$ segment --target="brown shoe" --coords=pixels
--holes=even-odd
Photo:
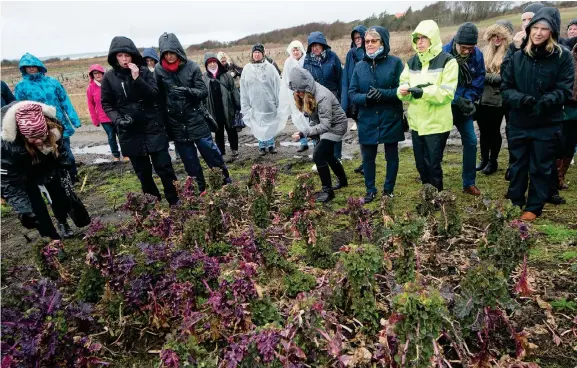
[[[520,218],[521,221],[531,222],[535,220],[537,217],[537,215],[531,212],[527,212],[529,211],[525,212],[524,212]]]
[[[481,194],[481,190],[480,192],[479,188],[474,185],[470,186],[470,187],[463,189],[463,193],[469,194],[475,196],[480,196]]]

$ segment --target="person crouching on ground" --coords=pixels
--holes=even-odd
[[[70,201],[62,184],[62,175],[68,175],[66,171],[70,163],[67,157],[68,153],[63,141],[63,127],[56,119],[57,113],[54,107],[31,101],[12,102],[2,109],[2,131],[1,164],[3,171],[1,184],[3,193],[12,209],[18,213],[18,217],[25,228],[30,229],[37,229],[41,236],[48,237],[55,241],[73,236],[73,232],[67,222],[67,218],[71,208]],[[54,215],[58,222],[58,232],[55,228],[38,185],[44,185],[49,194]]]
[[[101,100],[103,109],[117,128],[122,154],[129,158],[137,176],[141,183],[142,191],[161,199],[160,193],[153,179],[152,167],[163,183],[165,198],[172,206],[178,202],[178,196],[174,183],[177,179],[171,163],[171,158],[168,151],[168,139],[161,118],[159,106],[159,93],[155,78],[147,67],[142,66],[142,58],[139,51],[131,40],[125,37],[117,36],[112,40],[108,56],[108,62],[113,68],[106,72],[102,81]]]
[[[314,80],[310,72],[298,66],[291,71],[290,80],[290,88],[294,93],[294,98],[298,109],[309,117],[309,128],[305,131],[296,132],[292,137],[294,141],[298,141],[303,137],[312,137],[319,142],[315,146],[313,156],[322,185],[322,190],[317,196],[316,200],[324,203],[334,199],[334,193],[331,181],[331,169],[343,187],[347,185],[347,178],[343,167],[339,160],[334,156],[334,145],[341,141],[347,130],[348,122],[346,115],[335,95],[329,90]]]
[[[564,104],[572,95],[574,80],[574,70],[571,53],[557,43],[561,21],[559,11],[554,8],[545,7],[536,12],[526,28],[527,36],[521,45],[521,49],[513,54],[502,74],[502,82],[501,89],[504,103],[510,106],[510,123],[508,127],[508,146],[511,157],[510,180],[507,196],[514,205],[524,208],[521,220],[532,221],[541,214],[549,195],[549,183],[559,141]],[[529,180],[529,188],[527,199],[525,195]]]
[[[200,67],[194,61],[188,60],[184,49],[176,36],[172,33],[165,33],[159,37],[159,46],[161,57],[161,61],[156,67],[155,73],[160,92],[162,103],[166,116],[165,121],[176,148],[182,160],[188,176],[196,178],[200,193],[205,192],[206,184],[202,168],[197,153],[197,148],[209,167],[222,169],[223,181],[226,185],[232,182],[228,170],[221,153],[213,140],[209,126],[209,115],[205,108],[202,104],[208,95],[208,89],[204,81]]]

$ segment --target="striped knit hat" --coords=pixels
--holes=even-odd
[[[34,103],[30,103],[19,108],[15,115],[18,128],[22,135],[27,138],[43,138],[47,135],[48,129],[46,120],[42,110],[42,106]]]

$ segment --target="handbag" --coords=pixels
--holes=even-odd
[[[236,111],[235,114],[232,125],[233,129],[234,127],[238,132],[242,131],[242,129],[246,127],[246,126],[243,120],[243,116],[241,112],[240,111]]]
[[[216,121],[208,111],[204,105],[204,103],[200,103],[199,109],[202,113],[205,120],[211,132],[215,133],[218,129],[218,124]]]
[[[86,208],[78,196],[76,195],[69,172],[65,169],[61,169],[59,174],[60,178],[61,184],[69,200],[70,208],[68,215],[72,220],[77,227],[83,227],[87,226],[91,223],[91,219],[89,214]]]

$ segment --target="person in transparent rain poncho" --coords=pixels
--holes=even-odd
[[[279,95],[281,87],[281,80],[276,68],[264,58],[265,51],[263,44],[255,44],[251,49],[252,61],[244,67],[240,82],[241,104],[241,111],[245,125],[251,128],[251,132],[259,142],[259,153],[262,157],[268,153],[277,153],[275,146],[275,136],[285,128],[289,112],[288,99],[281,100]]]
[[[299,131],[305,131],[308,126],[308,122],[303,113],[299,111],[295,103],[292,92],[289,87],[289,81],[290,72],[297,66],[302,68],[304,64],[305,49],[302,43],[297,40],[293,40],[288,46],[286,50],[289,55],[284,64],[282,75],[282,85],[280,93],[280,97],[281,101],[288,101],[290,111],[291,121]],[[300,148],[296,151],[300,153],[309,149],[308,137],[303,137],[300,141]]]

